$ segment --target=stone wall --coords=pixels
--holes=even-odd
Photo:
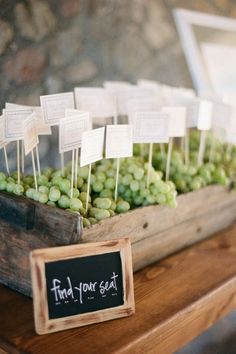
[[[172,8],[181,7],[210,13],[236,17],[236,11],[235,0],[104,0],[0,0],[0,110],[6,101],[32,105],[38,105],[40,94],[49,94],[71,90],[76,86],[84,85],[99,86],[106,79],[128,80],[134,83],[137,78],[147,78],[156,79],[168,84],[191,87],[191,81],[185,59],[182,52],[172,15]],[[40,146],[41,154],[45,155],[48,150],[48,139],[44,139]],[[9,150],[14,150],[14,144],[10,144]],[[0,164],[3,158],[0,153]]]
[[[169,84],[191,86],[191,81],[175,28],[172,13],[173,7],[182,7],[211,13],[236,17],[236,8],[234,0],[210,0],[206,1],[198,0],[90,0],[0,0],[0,69],[1,73],[0,88],[1,109],[5,101],[11,101],[28,104],[38,104],[39,94],[48,94],[72,89],[75,85],[100,85],[104,79],[123,79],[135,82],[136,78],[153,78]]]

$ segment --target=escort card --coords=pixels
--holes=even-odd
[[[134,126],[134,134],[133,143],[168,143],[169,139],[168,130],[168,117],[169,117],[168,113],[162,112],[136,112],[136,116]]]
[[[34,112],[27,117],[23,122],[23,131],[24,145],[25,155],[28,155],[36,146],[39,142],[37,132],[37,127],[36,120],[35,116],[36,116],[35,112]]]
[[[133,126],[131,125],[107,125],[106,130],[106,158],[114,158],[131,157],[133,154]]]
[[[34,112],[35,112],[35,116],[37,128],[37,134],[40,135],[50,135],[52,134],[50,126],[49,126],[45,124],[43,119],[41,107],[39,106],[32,106],[20,105],[12,103],[8,103],[8,101],[5,105],[6,109],[31,109],[33,113]]]
[[[210,130],[212,125],[212,112],[213,106],[212,102],[205,100],[200,100],[199,111],[198,115],[198,119],[197,128],[200,130]]]
[[[80,160],[80,166],[83,167],[83,166],[91,164],[102,159],[103,157],[104,140],[105,134],[105,129],[104,127],[92,130],[83,132],[82,137],[81,149]]]
[[[7,144],[4,140],[4,125],[3,116],[0,116],[0,149],[6,146]]]
[[[128,101],[132,99],[141,99],[146,98],[157,97],[157,96],[154,89],[149,87],[134,86],[133,84],[133,86],[121,87],[114,87],[110,88],[108,87],[109,92],[111,92],[115,95],[117,104],[117,109],[118,115],[128,115]]]
[[[4,123],[4,139],[7,141],[11,141],[22,140],[23,138],[23,120],[27,118],[32,112],[32,109],[21,109],[15,108],[17,109],[4,109],[3,111]]]
[[[136,112],[139,111],[161,111],[161,105],[158,104],[158,100],[157,100],[154,98],[146,98],[142,99],[133,99],[128,101],[128,120],[129,124],[134,124]]]
[[[81,145],[82,133],[90,129],[90,117],[88,112],[80,114],[79,114],[75,116],[67,117],[60,120],[59,131],[59,149],[60,153],[66,152],[80,147]]]
[[[182,106],[177,107],[171,106],[169,107],[163,107],[162,110],[163,112],[168,113],[169,117],[168,127],[169,133],[169,137],[184,137],[186,132],[186,114],[187,112],[186,107],[180,107]]]
[[[74,97],[73,92],[66,92],[68,93],[63,93],[48,95],[40,96],[40,102],[44,119],[45,124],[50,126],[59,125],[60,119],[64,118],[65,114],[65,110],[68,108],[74,108]]]
[[[112,117],[116,118],[116,105],[115,98],[112,94],[108,92],[103,88],[74,88],[75,94],[76,107],[81,110],[89,111],[92,119],[95,118],[108,118]]]

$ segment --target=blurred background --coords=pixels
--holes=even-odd
[[[153,79],[169,85],[178,86],[192,87],[192,82],[173,19],[172,10],[177,7],[230,17],[236,19],[236,0],[191,0],[187,1],[177,0],[51,0],[47,1],[39,0],[0,0],[0,109],[4,107],[5,102],[12,102],[29,105],[39,105],[39,96],[43,94],[50,94],[72,90],[76,86],[101,86],[104,80],[126,80],[135,83],[138,78]],[[234,333],[236,314],[232,314],[178,353],[184,354],[199,353],[229,354],[236,353],[236,337]],[[55,151],[51,148],[52,140],[43,139],[40,145],[41,162],[45,165],[55,160]],[[0,151],[0,164],[3,159]]]

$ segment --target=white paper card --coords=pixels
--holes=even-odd
[[[149,87],[133,86],[121,87],[117,86],[119,87],[114,87],[108,88],[109,92],[110,92],[116,97],[117,107],[117,114],[120,115],[128,115],[128,101],[132,99],[141,99],[155,97],[157,98],[157,96],[154,89]]]
[[[28,118],[23,121],[23,131],[24,145],[25,155],[28,155],[36,146],[39,142],[37,133],[37,129],[36,116],[35,112],[34,112],[28,116]]]
[[[63,93],[48,95],[40,96],[40,102],[45,124],[50,126],[59,125],[60,120],[65,117],[65,110],[68,108],[74,108],[74,97],[73,92],[66,92],[68,93]]]
[[[77,109],[82,110],[89,111],[91,118],[108,118],[112,117],[116,119],[116,103],[115,98],[112,94],[108,92],[103,88],[75,88],[75,97],[76,105]]]
[[[22,140],[23,138],[23,121],[32,113],[32,109],[20,109],[16,108],[18,109],[4,109],[3,111],[4,123],[4,139],[7,141],[11,141]]]
[[[81,145],[82,133],[90,129],[90,117],[88,112],[80,114],[76,116],[67,117],[60,120],[59,131],[59,149],[60,153],[66,152],[80,147]]]
[[[50,126],[49,126],[45,124],[43,119],[41,107],[39,106],[29,106],[16,104],[7,102],[5,105],[6,109],[31,109],[33,113],[34,112],[35,112],[35,116],[37,128],[37,134],[40,135],[51,135],[52,133]]]
[[[171,106],[169,107],[163,107],[162,111],[166,113],[168,113],[169,117],[168,127],[169,133],[169,137],[184,137],[186,133],[186,119],[187,111],[186,107],[177,106],[179,107],[177,107]]]
[[[168,117],[169,117],[168,113],[160,112],[136,112],[136,116],[134,126],[134,143],[166,143],[169,141],[168,128]]]
[[[114,158],[131,157],[133,154],[133,126],[131,125],[107,125],[106,130],[106,158]]]
[[[8,143],[4,141],[4,125],[3,116],[0,116],[0,149],[6,146],[7,144]]]
[[[210,130],[212,126],[212,114],[213,106],[212,102],[205,100],[200,100],[199,111],[197,128],[200,130]]]
[[[103,128],[100,128],[84,132],[82,135],[81,151],[80,158],[80,166],[82,167],[86,165],[91,164],[102,159],[103,157],[104,140],[105,136],[105,127],[101,127]]]
[[[158,101],[154,98],[146,98],[137,100],[133,99],[128,101],[128,120],[129,124],[134,124],[136,112],[141,111],[161,111],[161,107],[158,103]]]

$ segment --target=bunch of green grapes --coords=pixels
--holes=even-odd
[[[37,177],[38,190],[36,190],[33,176],[29,175],[21,175],[21,181],[19,185],[17,182],[17,172],[12,173],[8,178],[4,173],[0,172],[0,191],[5,191],[18,195],[23,195],[35,201],[55,207],[58,207],[73,212],[79,212],[83,217],[84,226],[88,226],[96,223],[101,220],[108,218],[117,214],[126,212],[131,208],[152,204],[168,205],[171,207],[176,207],[176,193],[174,184],[171,181],[166,183],[162,181],[162,173],[151,170],[149,187],[147,187],[147,166],[140,158],[129,158],[121,161],[118,189],[118,199],[114,202],[116,167],[116,162],[112,160],[103,160],[93,166],[92,173],[90,179],[90,185],[88,199],[88,207],[86,211],[86,204],[88,184],[88,177],[89,171],[88,167],[78,167],[77,184],[77,188],[73,188],[71,198],[71,170],[70,165],[66,167],[64,177],[61,170],[55,170],[48,168],[43,171],[42,175]]]

